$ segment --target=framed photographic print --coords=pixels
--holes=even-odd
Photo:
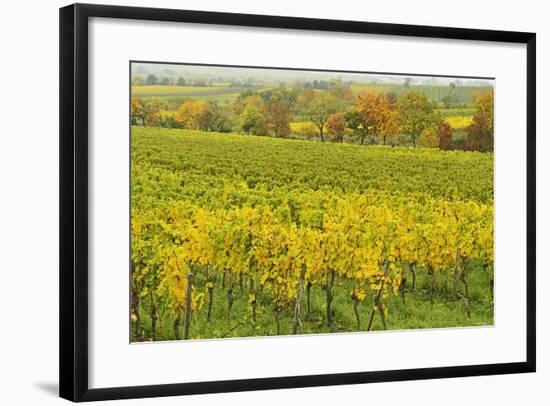
[[[529,33],[207,12],[76,4],[60,9],[60,396],[73,401],[84,401],[529,372],[535,372],[535,34]]]

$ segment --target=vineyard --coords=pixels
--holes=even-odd
[[[326,143],[256,136],[136,126],[132,127],[131,260],[131,342],[276,335],[489,325],[493,322],[493,153],[488,153]]]

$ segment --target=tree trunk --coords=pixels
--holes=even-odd
[[[293,330],[292,334],[296,335],[299,326],[301,331],[300,309],[301,310],[302,295],[305,275],[306,269],[306,265],[302,264],[300,275],[300,277],[297,297],[295,307],[293,325]]]
[[[321,142],[324,142],[324,136],[323,129],[324,125],[322,126],[320,126],[319,129]]]
[[[189,339],[189,334],[191,318],[192,306],[192,296],[193,278],[193,274],[190,270],[187,275],[187,285],[186,289],[185,308],[184,331],[184,340]]]

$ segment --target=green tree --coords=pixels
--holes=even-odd
[[[369,134],[369,129],[367,125],[363,121],[361,113],[354,109],[350,109],[344,114],[344,118],[346,123],[346,127],[349,128],[354,139],[359,140],[359,144],[363,145],[366,139]]]
[[[436,117],[433,112],[432,106],[425,94],[419,92],[411,91],[402,94],[398,99],[397,104],[397,116],[400,127],[403,132],[408,135],[413,146],[416,147],[417,140],[425,129],[433,125],[437,118]]]
[[[268,124],[266,119],[265,104],[262,98],[258,95],[245,97],[244,106],[239,117],[240,126],[243,131],[250,134],[259,135],[263,135],[267,133],[268,129]]]
[[[146,84],[149,85],[154,85],[158,83],[158,78],[153,74],[149,74],[146,79]]]
[[[319,137],[323,143],[324,141],[324,128],[330,115],[336,112],[339,108],[340,104],[338,99],[327,91],[314,93],[312,98],[307,103],[305,106],[305,114],[311,122],[315,125],[319,132]]]

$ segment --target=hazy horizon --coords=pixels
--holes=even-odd
[[[160,62],[131,62],[132,78],[152,74],[156,76],[176,79],[180,77],[186,78],[199,77],[205,79],[210,79],[214,78],[227,80],[244,79],[260,82],[267,82],[290,83],[298,81],[317,80],[338,80],[359,83],[382,83],[399,84],[409,80],[410,85],[448,85],[453,82],[456,86],[494,86],[494,79],[454,77],[443,77],[435,75],[418,76],[413,74],[391,73],[362,73],[315,71],[286,68],[240,67],[185,64],[172,64]]]

